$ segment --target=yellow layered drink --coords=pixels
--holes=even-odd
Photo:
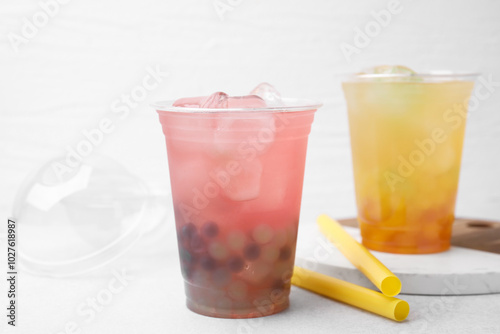
[[[357,75],[343,83],[343,89],[347,100],[358,217],[364,245],[373,250],[395,253],[433,253],[449,249],[454,214],[468,102],[473,86],[473,76],[432,75],[419,75],[410,73],[377,73]]]

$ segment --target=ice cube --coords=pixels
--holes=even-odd
[[[223,109],[228,108],[228,96],[226,93],[220,92],[216,92],[209,96],[204,99],[201,104],[200,107],[205,108],[212,108]]]
[[[282,101],[280,93],[276,89],[275,87],[266,82],[262,82],[249,93],[261,97],[265,102],[268,107],[277,107],[284,106],[284,103]]]
[[[212,122],[207,128],[212,137],[206,140],[206,152],[220,162],[220,166],[224,166],[231,161],[238,161],[241,172],[236,175],[232,175],[227,185],[223,187],[223,194],[231,200],[240,201],[255,199],[259,196],[262,170],[262,166],[259,157],[267,151],[274,141],[276,128],[273,114],[268,112],[249,112],[241,111],[227,114],[223,112],[205,116],[201,120]],[[230,97],[221,91],[206,97],[199,97],[183,98],[174,102],[173,106],[188,107],[215,108],[220,109],[232,108],[253,109],[265,108],[267,104],[262,97],[255,95],[238,96]],[[264,86],[259,85],[258,93],[265,97],[269,97],[271,102],[276,104],[279,94],[271,85]],[[241,151],[250,152],[251,156],[242,156]]]
[[[256,155],[261,155],[266,152],[274,141],[275,133],[275,122],[273,113],[256,111],[258,112],[241,113],[237,112],[231,115],[220,114],[215,119],[217,131],[214,134],[214,138],[213,153],[221,156],[233,156],[238,155],[238,148],[248,149],[255,151]],[[250,95],[239,97],[230,97],[228,101],[229,108],[262,108],[266,107],[265,102],[259,97]]]
[[[241,96],[229,97],[228,102],[228,107],[231,108],[265,108],[266,106],[266,102],[260,97],[256,95],[248,95],[246,96]]]
[[[221,92],[216,92],[209,96],[189,97],[177,99],[173,104],[174,107],[199,108],[228,108],[228,94]]]
[[[274,119],[272,114],[256,113],[249,113],[244,115],[234,115],[234,117],[221,115],[217,118],[217,126],[216,141],[237,144],[238,147],[244,143],[258,143],[251,145],[257,147],[270,143],[274,140],[275,131],[275,126]],[[257,150],[262,151],[258,147]]]
[[[382,65],[367,69],[359,74],[373,74],[384,75],[375,79],[377,81],[383,81],[381,82],[390,81],[414,82],[418,82],[422,81],[422,77],[417,75],[414,71],[407,67],[399,65],[393,65],[395,66],[387,65]]]
[[[198,108],[200,107],[202,103],[207,97],[206,96],[203,96],[199,97],[189,97],[177,99],[173,104],[174,107]]]
[[[239,173],[231,176],[229,182],[223,188],[223,194],[230,199],[236,201],[242,201],[255,199],[259,196],[261,179],[262,167],[261,162],[257,159],[250,161],[243,161],[239,162],[241,168]]]
[[[260,97],[256,95],[239,96],[229,97],[225,92],[217,92],[209,96],[191,97],[177,99],[172,105],[176,107],[207,108],[218,108],[222,109],[229,108],[266,108],[266,102]]]
[[[195,188],[205,184],[210,181],[207,171],[211,170],[215,167],[211,160],[199,155],[199,147],[198,150],[183,156],[177,162],[170,171],[172,178],[172,186],[176,191],[178,198],[192,199],[194,195],[193,190]],[[177,157],[181,157],[180,153]]]

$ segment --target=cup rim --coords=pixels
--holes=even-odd
[[[216,113],[258,113],[295,112],[317,110],[324,105],[320,102],[315,100],[290,98],[282,98],[282,101],[286,104],[283,106],[275,106],[252,108],[207,108],[185,107],[177,107],[173,106],[174,100],[162,100],[149,104],[160,114],[169,112],[205,114]]]
[[[344,81],[359,81],[375,79],[399,79],[416,78],[420,78],[427,82],[444,81],[451,81],[455,80],[462,81],[473,81],[482,74],[479,72],[457,72],[442,70],[436,70],[432,71],[423,72],[415,73],[356,73],[346,74],[344,77]]]

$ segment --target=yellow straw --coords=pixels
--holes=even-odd
[[[389,297],[373,290],[356,285],[351,283],[295,266],[291,282],[292,284],[330,298],[371,312],[397,321],[402,321],[409,315],[409,305],[406,301],[393,297]]]
[[[328,216],[324,214],[317,217],[317,222],[322,233],[328,240],[335,244],[337,248],[341,251],[348,260],[368,278],[384,295],[392,297],[397,295],[401,290],[401,281],[386,267],[376,258],[362,245],[354,239],[342,228],[340,224]]]

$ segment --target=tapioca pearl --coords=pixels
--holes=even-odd
[[[246,245],[243,251],[244,256],[246,260],[253,261],[259,258],[261,250],[259,245],[254,243],[253,243]]]
[[[281,228],[283,229],[280,229],[275,231],[275,235],[273,243],[278,247],[282,247],[285,246],[288,241],[288,233],[287,229]]]
[[[245,245],[246,241],[246,237],[244,233],[240,231],[233,231],[228,234],[227,239],[227,245],[233,250],[238,251],[242,250]]]
[[[237,273],[241,271],[244,267],[245,264],[243,259],[241,257],[237,256],[233,256],[229,258],[227,262],[227,266],[231,272]]]
[[[227,258],[229,254],[228,250],[227,250],[226,246],[219,242],[214,241],[216,242],[211,242],[208,247],[208,251],[211,256],[216,260],[223,260]]]
[[[187,250],[183,248],[180,248],[179,251],[179,255],[181,262],[188,264],[193,264],[196,262],[196,258]]]
[[[177,243],[179,250],[182,248],[189,248],[190,246],[190,240],[185,238],[182,234],[182,229],[179,229],[177,233]]]
[[[203,236],[204,236],[208,238],[213,238],[217,236],[219,232],[219,228],[218,226],[215,222],[209,221],[203,225],[201,229]]]
[[[180,236],[181,234],[182,239],[186,240],[190,240],[197,232],[196,226],[192,223],[185,224],[187,225],[182,226]]]
[[[258,261],[249,264],[243,271],[239,274],[241,278],[248,282],[248,283],[256,285],[257,284],[261,284],[268,276],[272,270],[272,265],[266,262],[262,261]]]
[[[261,254],[261,258],[265,261],[269,263],[273,263],[277,261],[280,255],[280,248],[279,248],[273,244],[267,244],[269,245],[264,245],[262,248]]]
[[[231,274],[229,270],[225,268],[216,268],[212,273],[211,277],[213,284],[217,287],[221,287],[225,286],[230,283],[231,278]]]
[[[197,233],[194,235],[193,235],[189,243],[190,245],[190,249],[193,253],[197,253],[197,254],[206,252],[206,243],[201,236]]]
[[[289,246],[285,246],[280,249],[279,258],[279,259],[283,261],[287,260],[291,257],[292,253],[292,251],[290,247]]]
[[[246,299],[248,291],[248,285],[242,281],[238,280],[232,282],[228,285],[227,290],[229,297],[237,301],[247,300]]]
[[[252,236],[255,241],[260,244],[265,244],[271,241],[274,235],[274,231],[273,230],[269,225],[265,224],[261,224],[254,228],[252,232]]]
[[[205,255],[200,258],[200,265],[204,270],[211,271],[215,269],[216,267],[216,261],[212,258],[209,256]]]

